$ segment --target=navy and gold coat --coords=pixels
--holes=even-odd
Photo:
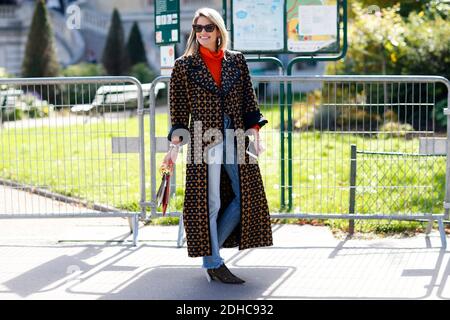
[[[243,54],[235,51],[225,50],[222,64],[221,87],[218,87],[198,52],[192,55],[178,58],[175,63],[170,82],[170,111],[172,127],[168,136],[169,141],[175,130],[180,129],[188,130],[190,134],[190,141],[182,141],[188,144],[188,159],[186,169],[186,179],[183,217],[189,257],[211,256],[208,205],[208,164],[204,161],[193,161],[196,155],[202,157],[205,148],[212,146],[211,142],[202,140],[207,129],[216,128],[223,132],[223,113],[229,114],[236,129],[246,130],[258,123],[261,127],[268,122],[261,115],[252,85],[248,67]],[[272,245],[272,232],[268,205],[258,164],[250,161],[244,149],[245,163],[239,164],[239,173],[241,197],[241,219],[239,224],[225,242],[224,247],[238,246],[240,250],[250,248],[268,246]],[[221,206],[219,217],[234,197],[230,180],[222,167],[221,176]],[[194,123],[201,120],[201,131],[197,125],[196,134],[201,134],[202,143],[194,144]],[[249,141],[248,136],[245,140],[247,146]]]

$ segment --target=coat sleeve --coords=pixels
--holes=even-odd
[[[246,130],[253,127],[257,124],[261,128],[268,123],[267,119],[261,114],[259,108],[257,99],[252,83],[248,66],[244,56],[242,53],[238,54],[239,62],[241,66],[242,77],[243,83],[243,113],[245,129]]]
[[[189,122],[190,111],[190,105],[188,100],[187,87],[187,81],[185,69],[182,64],[182,63],[178,58],[175,62],[172,72],[169,87],[170,93],[169,100],[170,108],[171,128],[169,132],[167,137],[169,141],[171,141],[172,135],[176,130],[181,129],[189,130],[188,126]],[[180,134],[174,134],[180,136],[180,140],[182,138]],[[188,142],[184,141],[183,144]]]

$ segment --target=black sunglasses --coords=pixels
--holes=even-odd
[[[217,25],[211,24],[203,25],[197,24],[193,24],[192,27],[194,31],[198,33],[205,29],[206,32],[213,32],[215,30],[216,26]]]

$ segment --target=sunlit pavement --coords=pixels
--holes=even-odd
[[[246,280],[244,285],[228,285],[216,282],[208,283],[201,267],[201,258],[188,258],[186,247],[176,248],[178,226],[140,226],[139,245],[133,248],[127,220],[120,218],[58,219],[0,220],[0,299],[245,299],[450,299],[450,285],[448,279],[450,272],[449,251],[441,250],[439,234],[434,230],[428,238],[422,234],[412,238],[388,238],[369,240],[337,240],[327,227],[320,227],[292,225],[273,225],[274,246],[240,251],[236,249],[223,249],[223,256],[228,267],[237,275]]]

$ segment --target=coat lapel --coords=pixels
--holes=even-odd
[[[222,64],[222,75],[221,73],[222,79],[222,93],[224,96],[228,94],[236,83],[239,81],[241,74],[240,70],[232,58],[228,50],[226,50]]]
[[[205,89],[214,94],[219,94],[219,89],[216,84],[204,61],[203,61],[199,52],[197,52],[191,57],[193,57],[191,61],[191,65],[189,69],[189,79],[191,80],[199,86]]]
[[[191,65],[189,69],[189,78],[198,85],[203,88],[214,94],[222,95],[226,95],[230,92],[234,85],[240,78],[240,71],[236,64],[232,61],[230,52],[226,50],[224,56],[222,63],[221,81],[222,85],[220,89],[215,82],[211,74],[203,60],[199,52],[195,53],[191,61]]]

